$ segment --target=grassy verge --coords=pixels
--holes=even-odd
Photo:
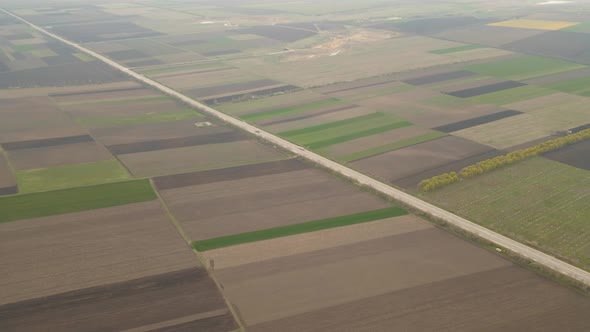
[[[387,144],[377,147],[353,153],[337,158],[341,162],[347,163],[366,158],[391,151],[399,149],[421,143],[436,139],[442,137],[447,136],[448,134],[440,132],[435,131],[424,135],[414,137],[396,142]]]
[[[326,219],[286,226],[239,234],[193,242],[193,247],[200,252],[204,251],[241,244],[305,233],[367,222],[404,215],[408,212],[400,207],[392,207],[383,209]]]
[[[24,219],[41,217],[109,207],[152,200],[157,198],[148,180],[139,180],[118,183],[68,189],[54,191],[4,197],[0,199],[0,222],[6,222]]]
[[[62,166],[42,169],[23,170],[16,173],[17,180],[21,192],[27,193],[60,189],[74,187],[78,187],[125,180],[130,178],[125,168],[119,164],[116,160],[106,160],[96,162]]]
[[[475,45],[465,45],[457,47],[441,49],[431,51],[428,53],[444,55],[442,54],[448,54],[466,51],[483,48],[483,46]]]
[[[341,103],[341,101],[335,98],[332,98],[324,100],[296,106],[283,108],[279,109],[240,116],[241,119],[248,121],[257,121],[276,117],[289,115],[302,113],[314,110],[337,105]]]

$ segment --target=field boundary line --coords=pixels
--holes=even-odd
[[[590,287],[590,273],[526,245],[483,227],[393,187],[317,154],[256,127],[244,121],[225,114],[184,95],[166,86],[133,71],[97,53],[75,43],[54,34],[0,7],[1,11],[30,26],[36,30],[100,60],[114,68],[143,83],[198,109],[203,112],[224,122],[261,138],[286,150],[343,176],[360,185],[368,187],[429,216],[442,220],[466,232],[491,242],[501,247],[513,252],[522,257],[584,284]]]

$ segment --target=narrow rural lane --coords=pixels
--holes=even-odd
[[[62,38],[15,15],[10,12],[0,8],[0,10],[39,31],[53,38],[71,46],[100,60],[132,77],[208,114],[232,125],[248,132],[302,157],[340,174],[359,183],[391,197],[420,211],[445,221],[469,233],[473,234],[520,255],[523,257],[542,265],[552,270],[570,277],[590,286],[590,273],[530,247],[492,231],[392,187],[356,171],[339,164],[262,130],[241,120],[234,118],[203,104],[127,68],[101,55],[72,42]]]

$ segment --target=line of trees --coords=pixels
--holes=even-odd
[[[556,150],[568,145],[574,144],[583,140],[590,139],[590,129],[586,129],[576,133],[546,141],[528,148],[511,152],[494,158],[482,161],[464,168],[459,171],[460,178],[455,172],[443,174],[421,181],[418,186],[421,191],[428,192],[440,188],[458,181],[462,178],[467,179],[489,172],[495,169]]]

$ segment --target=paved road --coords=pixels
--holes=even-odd
[[[385,194],[418,210],[445,221],[465,231],[494,243],[498,246],[509,250],[552,270],[568,276],[590,286],[590,273],[537,250],[492,231],[417,198],[358,172],[318,155],[299,146],[273,135],[243,121],[232,117],[196,101],[180,93],[131,70],[99,54],[60,37],[21,18],[1,8],[0,10],[29,25],[33,28],[51,37],[71,46],[100,60],[138,80],[186,103],[208,114],[234,126],[251,133],[306,159],[339,173],[354,181]]]

